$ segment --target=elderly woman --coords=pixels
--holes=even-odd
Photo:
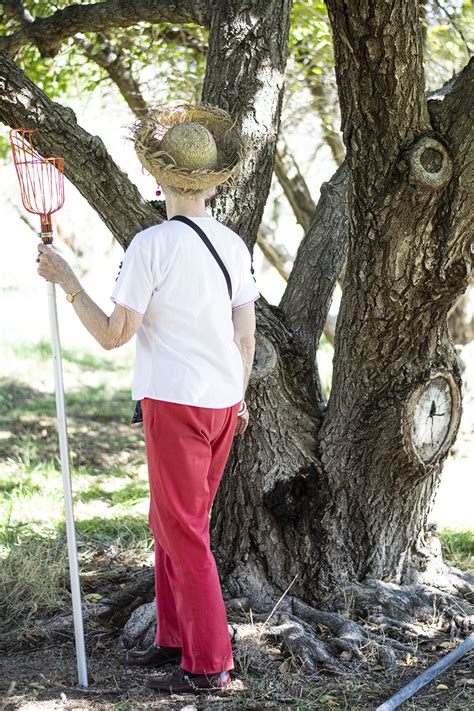
[[[181,106],[153,113],[135,127],[135,146],[141,162],[161,185],[166,199],[167,221],[136,234],[125,254],[122,269],[113,291],[114,311],[109,318],[92,300],[66,262],[48,247],[39,244],[38,274],[62,287],[82,323],[105,349],[119,347],[137,334],[136,357],[132,394],[142,405],[150,487],[150,522],[155,542],[157,621],[155,643],[146,650],[128,652],[126,663],[154,667],[181,661],[178,671],[167,676],[150,678],[147,685],[159,690],[181,692],[228,687],[234,666],[226,616],[218,574],[209,539],[209,514],[235,435],[245,432],[249,415],[243,399],[253,361],[255,324],[254,302],[259,296],[251,271],[250,253],[239,236],[206,213],[205,203],[217,185],[229,180],[239,164],[242,143],[229,116],[215,108]]]

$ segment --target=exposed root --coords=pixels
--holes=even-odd
[[[317,671],[337,673],[351,662],[369,668],[375,666],[393,670],[398,659],[405,660],[408,656],[419,657],[429,642],[430,648],[451,638],[462,636],[474,627],[473,610],[465,598],[418,585],[402,586],[375,580],[348,585],[343,592],[332,600],[330,611],[317,609],[294,597],[286,596],[272,616],[271,623],[267,625],[268,611],[248,612],[245,625],[233,625],[233,640],[236,644],[254,634],[261,639],[268,639],[274,645],[280,641],[283,649],[299,662],[309,674]],[[243,605],[240,600],[227,602],[228,613],[234,610],[244,616],[248,600]]]
[[[300,659],[303,671],[307,673],[315,673],[318,669],[318,664],[326,671],[333,673],[341,673],[342,671],[335,661],[334,656],[322,640],[318,638],[316,634],[309,625],[301,621],[298,621],[290,615],[280,614],[280,624],[269,629],[270,633],[278,638],[281,637],[287,650]]]

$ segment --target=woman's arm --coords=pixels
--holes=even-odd
[[[140,327],[143,316],[118,304],[109,318],[88,295],[82,287],[77,277],[64,259],[50,248],[41,243],[38,247],[38,274],[51,282],[56,283],[63,289],[66,294],[76,294],[72,304],[81,322],[102,347],[108,350],[118,347],[128,342]]]
[[[232,313],[232,318],[234,329],[234,340],[241,354],[244,374],[243,381],[243,389],[244,397],[247,388],[255,354],[255,335],[256,323],[254,302],[241,307],[235,308]],[[243,434],[247,426],[249,417],[247,410],[242,416],[239,416],[236,429],[236,434]]]

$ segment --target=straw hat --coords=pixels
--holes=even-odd
[[[243,142],[233,120],[228,113],[216,107],[202,105],[198,106],[180,105],[170,107],[153,109],[132,127],[132,133],[138,157],[143,166],[159,183],[183,193],[201,191],[214,187],[227,181],[234,175],[241,161]]]

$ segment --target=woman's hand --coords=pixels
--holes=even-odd
[[[40,243],[38,246],[38,255],[36,260],[38,264],[38,274],[50,282],[59,284],[66,292],[73,291],[77,281],[78,281],[68,263],[50,247]]]
[[[247,428],[249,420],[249,413],[247,409],[242,415],[238,415],[237,420],[235,435],[240,435],[244,434],[244,433]]]

